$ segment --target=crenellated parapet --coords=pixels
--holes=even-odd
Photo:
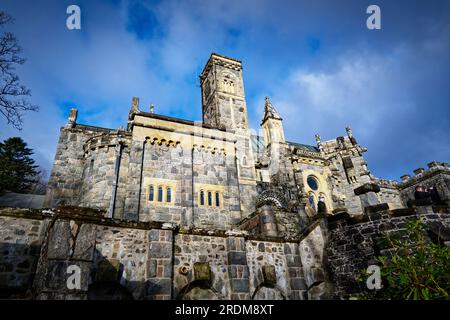
[[[415,189],[419,186],[426,189],[433,187],[436,190],[441,201],[445,203],[450,201],[450,167],[448,163],[435,161],[428,163],[428,169],[420,168],[414,170],[414,176],[407,174],[401,177],[402,181],[398,185],[402,199],[405,205],[411,200],[415,200]]]

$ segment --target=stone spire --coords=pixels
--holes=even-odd
[[[282,121],[282,119],[270,101],[267,96],[265,99],[265,110],[263,119],[261,125],[264,131],[264,139],[266,147],[271,144],[276,143],[285,143],[284,132]]]
[[[282,119],[279,114],[274,107],[270,101],[269,97],[265,97],[265,101],[264,116],[262,122],[264,122],[268,119],[270,118],[273,119],[282,120]]]

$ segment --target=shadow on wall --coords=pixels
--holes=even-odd
[[[64,299],[111,300],[139,300],[154,299],[154,295],[165,289],[153,279],[145,281],[127,281],[123,275],[124,265],[117,260],[107,259],[95,249],[93,261],[72,261],[68,259],[39,259],[40,254],[46,255],[41,245],[32,245],[9,243],[0,243],[0,299],[13,299],[26,300],[41,299],[45,300]],[[208,263],[195,263],[194,270],[196,274],[192,281],[181,290],[175,298],[179,300],[222,300],[223,296],[212,287],[213,276]],[[276,285],[275,270],[264,270],[264,282],[260,284],[252,295],[250,299],[260,300],[275,299],[282,300],[286,299],[281,289]],[[74,265],[78,266],[80,271],[78,275],[70,268]],[[78,287],[76,277],[79,276]],[[69,288],[70,284],[76,288]]]

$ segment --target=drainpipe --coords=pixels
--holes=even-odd
[[[107,215],[108,218],[113,218],[115,204],[117,191],[118,182],[119,176],[120,165],[121,159],[122,143],[123,142],[119,141],[115,149],[115,165],[114,176],[112,192],[110,203]]]

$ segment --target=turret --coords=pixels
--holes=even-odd
[[[282,119],[270,101],[270,100],[267,96],[265,99],[265,107],[263,119],[261,125],[263,129],[264,133],[264,138],[266,147],[271,144],[278,143],[285,143],[284,131],[282,123]]]

